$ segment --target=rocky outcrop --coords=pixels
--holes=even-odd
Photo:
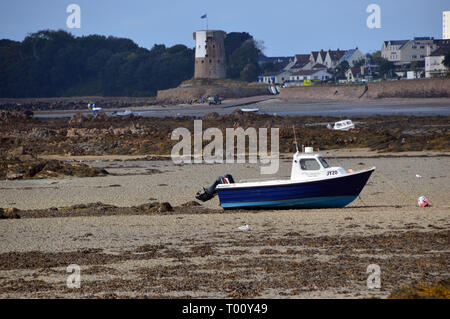
[[[28,121],[32,119],[33,113],[28,112],[14,111],[7,111],[4,110],[0,111],[0,123],[7,124],[18,122],[23,122]]]
[[[23,154],[23,147],[20,147],[7,153],[7,157],[0,158],[0,179],[16,180],[27,179],[36,179],[62,177],[66,176],[83,177],[103,176],[109,174],[106,170],[89,166],[81,163],[73,164],[55,160],[47,160],[36,158],[28,154]]]
[[[170,104],[197,103],[201,101],[202,97],[206,98],[210,96],[218,96],[222,99],[239,98],[264,95],[269,94],[266,87],[235,87],[231,88],[221,87],[194,87],[192,88],[176,88],[158,91],[157,96],[157,102],[159,103]]]
[[[0,219],[20,219],[20,215],[18,214],[18,210],[15,208],[5,208],[7,209],[0,208]]]

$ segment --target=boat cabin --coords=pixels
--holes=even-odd
[[[347,174],[347,172],[344,168],[340,167],[331,167],[323,157],[322,154],[314,153],[312,147],[307,147],[303,153],[298,152],[293,156],[293,160],[291,172],[291,180],[308,180],[318,178],[322,178],[333,177]]]
[[[342,120],[344,121],[339,121],[334,124],[333,129],[336,130],[342,130],[346,131],[347,130],[354,129],[355,127],[354,123],[350,120]]]

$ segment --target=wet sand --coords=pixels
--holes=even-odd
[[[96,161],[84,162],[92,166],[104,168],[109,172],[110,176],[87,178],[72,178],[37,180],[0,181],[0,207],[15,207],[21,209],[40,209],[98,202],[123,207],[143,204],[152,201],[169,202],[176,207],[194,199],[195,193],[204,186],[210,186],[219,175],[232,174],[236,180],[261,179],[286,179],[290,177],[291,160],[288,156],[281,159],[279,172],[275,175],[260,175],[260,164],[211,164],[193,165],[189,164],[175,165],[170,161],[100,161],[98,156]],[[339,156],[344,167],[359,170],[377,167],[368,184],[361,194],[362,200],[369,205],[400,205],[415,206],[417,197],[426,195],[434,205],[449,207],[450,202],[447,196],[450,192],[449,181],[450,152],[412,152],[383,154],[361,150],[324,151]],[[203,205],[209,208],[219,208],[219,199],[215,198]],[[334,159],[330,157],[330,164],[340,166]],[[357,200],[351,205],[362,205]],[[423,178],[416,178],[417,173]],[[77,161],[84,157],[76,157]],[[85,159],[94,159],[89,156]]]
[[[216,198],[201,205],[212,210],[206,213],[172,213],[96,216],[64,217],[64,211],[52,218],[28,218],[0,220],[0,298],[74,298],[155,297],[218,298],[346,298],[387,297],[393,290],[415,282],[432,283],[450,276],[450,249],[449,154],[444,152],[431,154],[404,153],[400,156],[384,157],[363,150],[339,153],[346,168],[360,169],[376,166],[376,170],[359,198],[345,209],[254,211],[222,211]],[[216,176],[231,172],[237,180],[259,177],[259,164],[174,165],[167,161],[98,161],[89,164],[105,168],[114,175],[104,177],[0,182],[0,208],[14,207],[31,210],[98,202],[123,207],[138,205],[156,200],[178,206],[193,199],[197,190],[212,183]],[[66,288],[66,266],[77,263],[81,268],[81,289]],[[368,289],[366,269],[372,263],[381,267],[381,289]],[[290,159],[282,160],[278,178],[286,178],[290,171]],[[416,202],[419,195],[426,195],[432,204],[431,208],[418,208]],[[249,224],[250,230],[241,232],[237,227]]]
[[[238,108],[258,108],[263,114],[276,114],[280,116],[354,116],[363,117],[375,115],[413,115],[417,116],[450,115],[450,99],[445,98],[412,99],[400,98],[396,99],[392,98],[360,101],[318,100],[313,99],[293,100],[285,100],[272,95],[224,100],[221,105],[195,104],[161,105],[147,105],[126,107],[126,109],[144,117],[169,117],[192,116],[204,116],[211,112],[216,112],[221,115],[230,114]],[[86,110],[54,110],[36,111],[33,115],[37,118],[53,118],[70,117],[78,113],[89,114],[91,111]],[[105,113],[112,117],[114,109],[104,108]]]

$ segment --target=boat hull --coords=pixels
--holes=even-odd
[[[221,206],[225,209],[254,208],[339,208],[344,207],[354,201],[366,184],[374,169],[371,170],[323,180],[275,185],[253,186],[248,187],[244,186],[219,188],[217,190]]]

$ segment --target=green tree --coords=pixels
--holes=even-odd
[[[251,82],[256,80],[258,75],[260,71],[257,64],[253,63],[249,64],[247,64],[241,72],[240,75],[240,79],[244,81]]]
[[[257,64],[258,58],[260,52],[256,46],[254,41],[251,39],[249,39],[240,47],[233,52],[229,58],[227,65],[227,74],[229,78],[239,78],[244,68],[249,64]]]
[[[335,68],[334,72],[333,72],[336,79],[345,79],[346,77],[346,73],[350,67],[349,63],[347,61],[343,61]]]
[[[378,72],[380,77],[385,77],[385,78],[394,76],[393,75],[393,71],[396,69],[395,64],[386,59],[381,56],[381,51],[377,51],[371,55],[369,55],[371,60],[371,61],[378,66],[377,69]]]
[[[224,41],[227,64],[227,77],[235,79],[241,78],[241,73],[248,64],[255,64],[255,68],[260,69],[257,64],[259,55],[260,55],[265,44],[261,41],[255,41],[249,33],[245,32],[232,32],[227,34]],[[247,70],[244,74],[248,73]]]
[[[366,65],[366,59],[362,58],[364,59],[361,59],[355,62],[353,67],[360,67]]]
[[[423,69],[425,66],[425,61],[412,61],[410,66],[412,70],[413,69],[416,70]]]
[[[0,40],[0,97],[41,97],[83,95],[129,95],[133,96],[154,95],[157,90],[177,86],[183,81],[192,77],[194,72],[194,50],[182,45],[176,45],[167,49],[164,45],[156,45],[150,50],[141,48],[129,39],[93,35],[82,37],[75,37],[71,34],[61,30],[56,31],[44,30],[29,35],[21,42],[6,40]]]
[[[253,38],[249,33],[245,32],[232,32],[227,34],[224,40],[224,42],[225,52],[227,60],[232,55],[235,50],[239,48],[248,40],[253,40]]]
[[[444,58],[443,64],[448,68],[450,68],[450,52],[446,54]]]
[[[262,73],[269,72],[274,72],[278,71],[277,67],[276,66],[272,61],[268,61],[268,62],[263,63],[261,67],[261,71]]]

